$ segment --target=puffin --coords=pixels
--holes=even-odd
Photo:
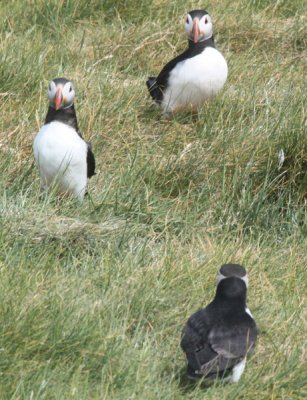
[[[165,65],[157,77],[149,77],[146,83],[148,89],[151,97],[161,107],[164,114],[170,114],[178,111],[185,110],[198,111],[203,104],[209,99],[217,94],[223,87],[226,81],[228,73],[227,62],[221,53],[216,49],[214,41],[212,19],[206,10],[193,10],[188,12],[185,21],[185,29],[188,39],[188,47],[184,52],[173,59]]]
[[[189,378],[194,380],[204,377],[210,379],[223,378],[225,382],[234,383],[238,382],[245,369],[247,355],[254,349],[258,332],[256,323],[250,311],[246,305],[246,295],[248,284],[247,272],[244,267],[238,264],[223,264],[218,272],[217,277],[217,286],[215,296],[212,302],[204,308],[191,315],[187,321],[183,330],[181,340],[181,348],[185,352],[187,360],[187,374]]]
[[[95,173],[95,159],[90,144],[84,140],[78,126],[77,118],[74,104],[75,92],[73,84],[70,80],[63,78],[57,78],[50,81],[48,88],[49,107],[44,124],[35,137],[33,144],[33,150],[36,163],[40,176],[41,190],[46,190],[55,184],[58,192],[71,195],[82,202],[86,193],[87,179],[92,177]]]

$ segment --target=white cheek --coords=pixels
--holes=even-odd
[[[253,316],[250,310],[248,309],[250,308],[246,308],[245,311],[252,319],[253,317]]]
[[[247,288],[248,288],[248,282],[249,284],[248,279],[247,273],[245,276],[241,278],[245,283]]]
[[[75,94],[74,90],[73,90],[69,92],[64,96],[66,101],[64,102],[68,103],[72,103],[74,99]]]
[[[193,26],[193,22],[191,16],[188,14],[187,13],[185,24],[185,30],[187,34],[190,34],[192,30]]]
[[[205,23],[204,33],[205,31],[205,36],[207,37],[211,37],[212,35],[212,25],[211,23],[207,23],[206,25]]]
[[[54,98],[56,94],[56,92],[54,91],[48,91],[48,97],[51,102]]]
[[[185,27],[186,33],[189,34],[192,30],[192,24],[188,23],[188,25],[186,22]]]
[[[69,83],[64,86],[62,93],[65,100],[65,103],[69,103],[73,102],[74,97],[75,93],[71,84]]]
[[[200,20],[199,26],[200,32],[201,32],[203,37],[206,39],[210,38],[212,35],[212,25],[211,18],[210,20],[208,16],[207,17]],[[207,21],[207,23],[204,22]]]
[[[56,93],[56,87],[53,81],[52,83],[51,81],[50,86],[51,86],[50,89],[48,87],[48,96],[49,100],[51,100],[55,97]]]
[[[62,90],[63,97],[68,97],[69,93],[70,95],[70,90],[71,86],[69,82],[67,85],[66,83]]]
[[[199,25],[200,31],[206,33],[208,29],[207,30],[208,24],[209,23],[205,24],[203,20]]]

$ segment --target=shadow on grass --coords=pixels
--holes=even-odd
[[[195,390],[197,388],[201,388],[199,389],[205,390],[211,387],[214,385],[214,381],[207,379],[203,378],[194,380],[188,377],[186,367],[183,367],[178,373],[177,378],[179,382],[179,387],[182,394],[186,394],[190,392]]]
[[[199,123],[203,117],[200,113],[196,112],[191,112],[187,111],[168,114],[167,115],[163,114],[159,106],[155,104],[151,104],[149,107],[145,107],[140,110],[139,115],[140,119],[143,120],[153,119],[162,123],[168,124],[175,122],[179,124],[184,125]]]

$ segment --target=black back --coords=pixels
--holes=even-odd
[[[171,71],[175,68],[177,64],[188,59],[196,56],[200,54],[207,47],[211,47],[215,48],[214,38],[213,36],[206,40],[196,43],[189,40],[188,43],[188,49],[182,53],[166,64],[159,74],[157,78],[151,77],[147,80],[146,84],[148,88],[149,92],[151,96],[157,103],[161,103],[163,99],[163,91],[167,88],[169,76]]]

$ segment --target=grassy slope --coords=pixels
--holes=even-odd
[[[185,10],[203,6],[203,2],[141,1],[117,1],[117,11],[111,1],[29,1],[28,7],[20,0],[0,5],[1,34],[0,51],[0,169],[0,399],[252,399],[302,399],[305,375],[303,369],[304,353],[303,306],[306,277],[306,173],[307,151],[303,87],[305,35],[302,1],[211,1],[206,6],[214,18],[217,44],[228,60],[230,73],[228,82],[222,94],[203,109],[196,120],[189,115],[180,115],[166,121],[151,104],[144,85],[145,76],[157,72],[167,60],[185,47],[182,20]],[[185,361],[179,346],[180,332],[187,316],[213,298],[215,273],[219,265],[228,261],[244,263],[250,272],[249,305],[258,322],[261,333],[256,351],[249,361],[246,372],[238,385],[187,386],[183,380]],[[89,196],[81,208],[72,201],[58,201],[51,196],[39,199],[39,183],[31,152],[32,139],[42,122],[47,109],[46,90],[48,79],[61,75],[73,79],[77,90],[76,104],[80,125],[86,138],[92,141],[98,164],[98,174],[91,180]],[[286,159],[284,165],[278,169],[277,153],[284,149]]]

